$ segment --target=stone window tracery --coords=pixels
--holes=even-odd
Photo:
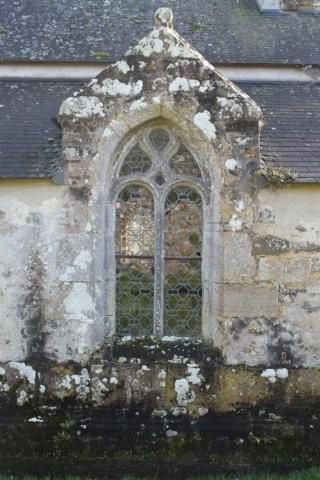
[[[115,307],[116,330],[117,335],[196,336],[201,335],[202,307],[202,259],[203,203],[207,187],[203,174],[195,157],[174,132],[162,125],[144,129],[131,143],[117,164],[118,171],[115,182],[116,198],[116,273]]]

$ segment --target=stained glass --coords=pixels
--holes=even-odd
[[[151,160],[148,156],[139,146],[140,145],[135,145],[128,154],[124,160],[120,172],[120,176],[123,176],[138,173],[144,173],[150,169],[152,164]]]
[[[192,176],[194,185],[202,185],[199,165],[189,150],[165,128],[160,126],[139,134],[136,144],[125,157],[120,170],[120,178],[116,178],[116,183],[127,182],[116,200],[116,331],[118,335],[129,335],[133,336],[150,335],[191,336],[199,336],[201,332],[202,298],[202,231],[203,217],[201,196],[193,187],[179,184],[175,186],[179,175],[179,182],[185,178],[189,183]],[[142,185],[137,184],[140,173]],[[175,145],[180,145],[178,151]]]
[[[154,147],[155,148],[160,151],[164,150],[167,145],[168,145],[170,138],[167,132],[163,129],[157,128],[159,129],[154,129],[150,134],[149,138],[151,143]]]
[[[153,278],[154,260],[154,219],[152,194],[143,186],[131,185],[122,190],[118,198],[116,217],[117,217],[116,238],[117,254],[116,302],[117,334],[122,335],[151,335],[153,331],[153,308],[154,286]]]
[[[170,166],[175,173],[181,175],[192,176],[197,177],[201,177],[201,173],[198,165],[190,152],[183,146],[181,146],[178,151],[173,157],[170,162]]]
[[[166,199],[165,220],[165,275],[164,298],[164,335],[185,336],[194,336],[201,333],[202,293],[201,268],[202,233],[202,204],[200,195],[192,188],[181,186],[171,190]]]

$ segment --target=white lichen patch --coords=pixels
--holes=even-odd
[[[184,364],[188,363],[189,359],[187,357],[181,356],[174,354],[173,358],[168,360],[169,363],[176,364]]]
[[[243,114],[243,110],[242,106],[237,100],[233,98],[217,97],[217,104],[226,112],[232,115],[232,117],[236,118],[240,118]]]
[[[89,250],[82,250],[75,259],[74,264],[77,267],[81,270],[86,270],[92,261],[92,256]]]
[[[199,88],[199,92],[202,93],[206,93],[212,91],[214,88],[214,86],[210,80],[206,80],[202,82]]]
[[[122,364],[123,363],[127,362],[127,358],[125,357],[119,357],[118,359],[118,363]]]
[[[177,417],[188,414],[187,413],[187,408],[180,406],[176,407],[173,407],[171,410],[172,415],[176,417]]]
[[[1,367],[0,368],[0,376],[4,376],[6,373],[5,369]]]
[[[166,410],[161,409],[159,410],[157,409],[152,412],[152,417],[155,417],[164,418],[168,415],[167,414]]]
[[[85,320],[89,323],[93,322],[94,310],[95,306],[91,294],[89,293],[87,284],[83,283],[74,283],[71,291],[69,295],[65,298],[64,303],[65,312],[68,319]]]
[[[144,101],[144,97],[142,97],[142,98],[135,101],[131,104],[129,109],[132,113],[132,111],[136,111],[141,110],[147,107],[147,103]]]
[[[177,336],[171,335],[173,336],[164,336],[160,339],[164,342],[173,342],[182,341],[188,342],[190,341],[190,337],[185,337]]]
[[[188,380],[184,378],[175,381],[175,390],[177,398],[177,401],[179,405],[185,405],[189,403],[191,397],[190,396],[190,389]]]
[[[126,55],[134,54],[138,54],[148,58],[154,53],[158,54],[162,52],[164,47],[163,41],[159,37],[159,33],[157,30],[153,30],[148,36],[143,38],[134,48],[127,51]]]
[[[242,199],[235,201],[235,210],[239,213],[241,213],[245,208],[245,203],[243,199]]]
[[[270,383],[275,383],[277,379],[277,378],[282,379],[287,379],[288,377],[288,370],[285,368],[280,368],[276,370],[274,369],[268,369],[264,370],[261,374],[261,377],[266,378],[268,379]]]
[[[261,373],[261,377],[267,378],[270,382],[271,383],[275,383],[276,381],[276,371],[273,369],[266,369]]]
[[[64,149],[64,153],[66,158],[68,158],[69,161],[75,161],[79,160],[80,157],[79,152],[76,148],[70,147],[68,147]]]
[[[229,220],[229,224],[230,226],[232,231],[236,231],[241,229],[242,227],[242,221],[236,216],[238,215],[233,215],[230,221]]]
[[[161,53],[163,49],[163,41],[160,39],[154,39],[153,44],[153,51],[156,53]]]
[[[66,375],[61,381],[59,385],[60,388],[68,390],[72,390],[71,389],[73,385],[72,383],[72,379],[70,375]]]
[[[18,393],[17,400],[17,404],[18,406],[22,406],[26,403],[28,402],[28,394],[23,390],[22,390]]]
[[[194,385],[200,385],[204,380],[203,376],[200,373],[200,367],[199,367],[195,364],[188,364],[187,367],[187,371],[188,375],[187,378],[188,382],[193,384]]]
[[[142,373],[143,372],[150,371],[150,368],[145,365],[142,365],[141,368]]]
[[[21,363],[17,362],[10,362],[9,365],[12,368],[18,371],[19,373],[20,378],[25,378],[28,382],[29,383],[33,385],[35,384],[36,376],[36,371],[30,366],[29,366],[22,362]]]
[[[128,64],[125,60],[121,60],[116,64],[119,71],[124,74],[128,73],[130,70],[130,68]]]
[[[65,100],[61,106],[60,110],[59,115],[72,116],[76,118],[87,118],[93,116],[105,117],[103,109],[103,105],[97,97],[91,96],[81,96],[76,98],[74,97],[70,97]]]
[[[31,423],[43,423],[44,421],[45,420],[41,417],[39,416],[37,417],[33,417],[28,419],[28,422]]]
[[[132,338],[134,338],[130,335],[126,335],[128,336],[123,336],[120,340],[121,343],[124,343],[132,341]]]
[[[206,415],[209,411],[209,409],[205,407],[199,407],[198,410],[199,416],[203,416]]]
[[[84,400],[86,399],[90,392],[90,378],[88,370],[84,368],[81,370],[80,374],[67,375],[63,378],[58,386],[59,389],[70,391],[70,390],[74,389],[76,393],[78,398]]]
[[[234,171],[238,168],[238,164],[237,160],[233,159],[230,159],[226,160],[225,165],[226,169],[230,171]]]
[[[165,370],[161,370],[158,374],[159,384],[161,388],[165,388],[166,384],[166,378],[167,374]]]
[[[277,378],[283,379],[287,379],[289,375],[288,372],[289,371],[285,368],[280,368],[276,370],[276,371]]]
[[[92,90],[97,94],[107,94],[111,96],[125,96],[138,95],[142,91],[143,85],[142,79],[135,82],[131,82],[127,83],[121,82],[117,79],[106,78],[108,79],[103,80],[101,84],[97,84],[93,85]]]
[[[109,138],[113,135],[113,131],[108,127],[106,127],[103,133],[102,137],[103,139],[108,138]]]
[[[199,54],[192,49],[191,49],[189,45],[176,36],[172,35],[172,37],[165,40],[167,51],[170,56],[174,58],[197,59],[201,58],[200,54]]]
[[[6,382],[4,383],[0,382],[0,391],[6,392],[7,393],[10,389],[10,387],[8,383]]]
[[[201,83],[197,80],[192,79],[188,79],[181,77],[177,77],[170,83],[169,88],[169,92],[173,93],[175,92],[184,91],[188,91],[193,88],[198,87]]]
[[[72,375],[71,377],[76,386],[76,391],[78,398],[85,400],[90,393],[90,378],[88,370],[86,368],[82,369],[80,375]]]
[[[205,110],[205,111],[196,113],[193,119],[194,123],[203,133],[210,141],[215,139],[216,137],[216,129],[214,125],[211,121],[211,115],[209,111]]]
[[[182,378],[175,381],[175,389],[178,405],[182,406],[191,403],[195,400],[195,392],[190,389],[190,383],[196,385],[201,383],[203,379],[199,374],[198,368],[190,365],[190,369],[188,366],[188,375],[186,378]]]
[[[242,138],[240,137],[237,141],[240,146],[247,145],[245,144],[251,140],[251,138],[249,137]]]

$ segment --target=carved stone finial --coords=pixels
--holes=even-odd
[[[169,28],[173,28],[173,13],[171,9],[169,8],[160,8],[156,10],[155,17],[154,16],[155,27],[158,28],[164,27]]]

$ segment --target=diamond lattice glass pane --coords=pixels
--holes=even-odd
[[[116,240],[117,254],[126,255],[134,255],[153,256],[154,246],[154,222],[153,201],[151,193],[145,187],[137,185],[129,185],[120,192],[117,203],[116,216],[117,223],[116,232]]]
[[[136,185],[130,185],[123,189],[118,198],[116,214],[116,249],[117,268],[116,291],[116,312],[117,334],[122,335],[151,335],[153,328],[153,309],[154,287],[153,273],[154,267],[154,216],[153,199],[151,193],[144,187]]]
[[[164,315],[164,331],[165,335],[184,336],[200,335],[201,331],[202,291],[201,268],[202,236],[202,203],[200,195],[194,189],[184,186],[174,188],[167,196],[165,214],[165,266]]]
[[[154,288],[153,265],[153,259],[146,259],[117,257],[116,294],[116,326],[117,334],[122,336],[129,335],[135,336],[144,335],[152,335],[153,331],[153,304]]]
[[[164,150],[167,145],[168,144],[170,139],[168,133],[163,129],[158,128],[152,131],[149,136],[151,144],[158,150],[160,151]]]
[[[201,177],[201,173],[198,165],[191,153],[183,146],[181,146],[178,151],[170,161],[170,166],[175,173],[180,175],[184,175],[197,177]]]
[[[123,176],[138,173],[144,173],[150,169],[152,165],[151,159],[148,156],[138,145],[135,145],[128,154],[124,160],[120,172],[120,176]]]

